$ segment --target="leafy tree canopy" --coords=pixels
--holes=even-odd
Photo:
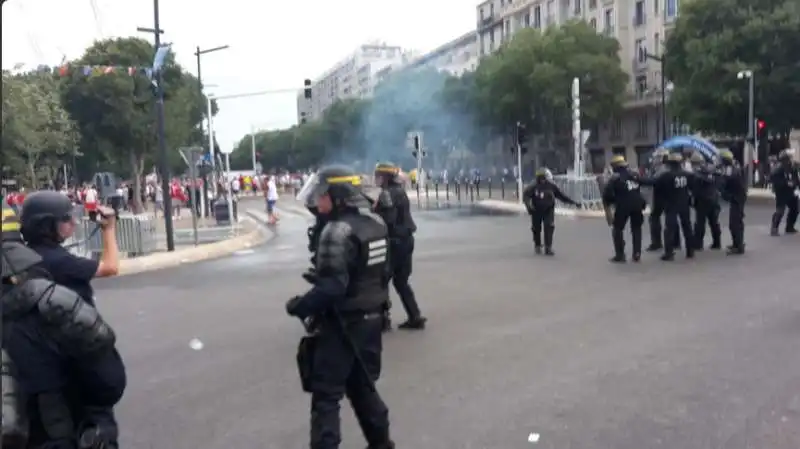
[[[756,116],[766,121],[772,132],[787,134],[790,129],[800,127],[800,82],[800,2],[793,0],[694,0],[681,5],[681,13],[665,45],[665,72],[675,87],[670,104],[682,119],[696,129],[731,135],[743,135],[746,131],[749,97],[747,80],[736,79],[739,71],[752,70],[754,74]]]

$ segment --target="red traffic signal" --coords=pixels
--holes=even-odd
[[[761,131],[765,129],[766,125],[765,121],[758,119],[756,123],[758,132],[759,131]]]

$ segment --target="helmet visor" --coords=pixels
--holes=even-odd
[[[309,177],[296,196],[296,200],[300,201],[308,208],[315,208],[318,198],[324,194],[327,189],[327,185],[320,182],[319,176],[315,173]]]

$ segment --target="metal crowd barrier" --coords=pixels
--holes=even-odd
[[[506,179],[493,179],[489,178],[479,181],[465,179],[449,181],[430,180],[424,184],[414,184],[411,189],[416,191],[417,204],[421,208],[444,208],[466,206],[470,206],[479,201],[487,199],[517,201],[518,196],[516,180],[510,178]],[[579,177],[568,175],[556,175],[552,180],[567,196],[580,203],[583,209],[602,211],[602,188],[605,180],[600,176],[590,175]],[[570,207],[559,202],[558,207]]]
[[[138,257],[152,253],[157,250],[157,231],[155,223],[152,217],[146,214],[132,215],[120,216],[117,221],[116,234],[119,251],[129,257]],[[72,253],[84,257],[97,257],[102,251],[102,242],[100,233],[97,229],[98,225],[90,220],[80,211],[78,215],[76,230],[72,238],[63,243]]]

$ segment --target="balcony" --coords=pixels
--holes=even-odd
[[[489,16],[479,19],[477,25],[478,29],[481,30],[490,27],[497,21],[501,18],[490,15]]]
[[[648,59],[642,59],[638,57],[634,57],[632,60],[632,68],[631,72],[635,75],[645,73],[648,69]]]
[[[626,96],[624,104],[625,108],[639,108],[651,106],[655,106],[661,100],[660,92],[654,89],[650,89],[645,92],[628,92]]]

